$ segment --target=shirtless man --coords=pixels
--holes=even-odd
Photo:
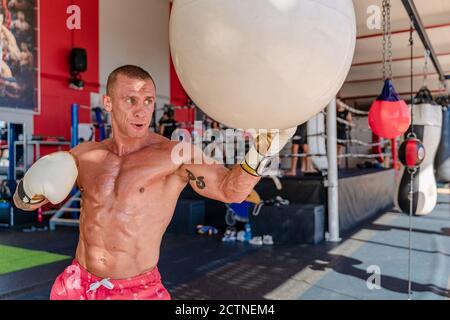
[[[201,195],[227,203],[243,201],[251,193],[270,157],[276,155],[293,134],[296,129],[283,130],[279,132],[259,135],[243,163],[230,170],[205,158],[203,153],[187,142],[172,141],[148,130],[155,107],[156,90],[153,80],[147,72],[136,66],[125,66],[115,70],[109,77],[106,94],[103,99],[104,107],[111,114],[113,137],[101,143],[93,142],[84,143],[67,152],[59,152],[43,158],[36,162],[19,184],[14,197],[15,205],[24,210],[35,210],[49,201],[54,204],[64,201],[76,181],[82,195],[79,242],[74,262],[56,280],[51,293],[51,299],[170,299],[170,295],[163,286],[157,268],[162,237],[173,215],[179,195],[188,183]]]

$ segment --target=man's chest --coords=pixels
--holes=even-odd
[[[141,152],[127,156],[119,157],[108,152],[93,152],[79,157],[79,170],[78,185],[82,191],[91,194],[100,194],[106,196],[114,194],[127,195],[138,194],[145,194],[149,188],[162,188],[167,182],[167,178],[171,176],[179,167],[171,161],[170,156],[163,152],[152,154]]]

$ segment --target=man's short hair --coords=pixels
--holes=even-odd
[[[152,77],[149,72],[140,67],[133,65],[126,65],[118,68],[113,71],[109,76],[107,82],[107,95],[110,96],[118,76],[121,75],[125,76],[129,78],[143,80],[152,80],[156,90],[156,85]]]

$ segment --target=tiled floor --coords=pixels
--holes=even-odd
[[[294,246],[253,247],[242,243],[222,243],[219,237],[166,235],[162,247],[159,268],[165,284],[174,299],[406,299],[408,266],[408,216],[393,212],[389,212],[362,226],[357,232],[348,236],[339,244],[325,243],[315,246],[306,245]],[[438,207],[431,216],[413,218],[412,284],[413,299],[449,299],[450,249],[450,195],[440,195]],[[0,299],[47,299],[54,279],[71,262],[68,260],[0,276]],[[59,229],[55,232],[29,233],[0,230],[0,244],[53,252],[73,256],[78,238],[76,229]],[[380,289],[369,289],[366,282],[372,274],[367,272],[369,266],[380,273]]]

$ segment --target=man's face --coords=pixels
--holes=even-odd
[[[117,129],[125,136],[133,138],[140,138],[145,136],[148,132],[155,106],[156,94],[155,86],[151,80],[132,79],[119,74],[109,96],[104,96],[104,105],[106,110],[111,113],[112,126]]]
[[[18,18],[22,23],[24,21],[25,17],[23,12],[19,11],[18,14]]]

